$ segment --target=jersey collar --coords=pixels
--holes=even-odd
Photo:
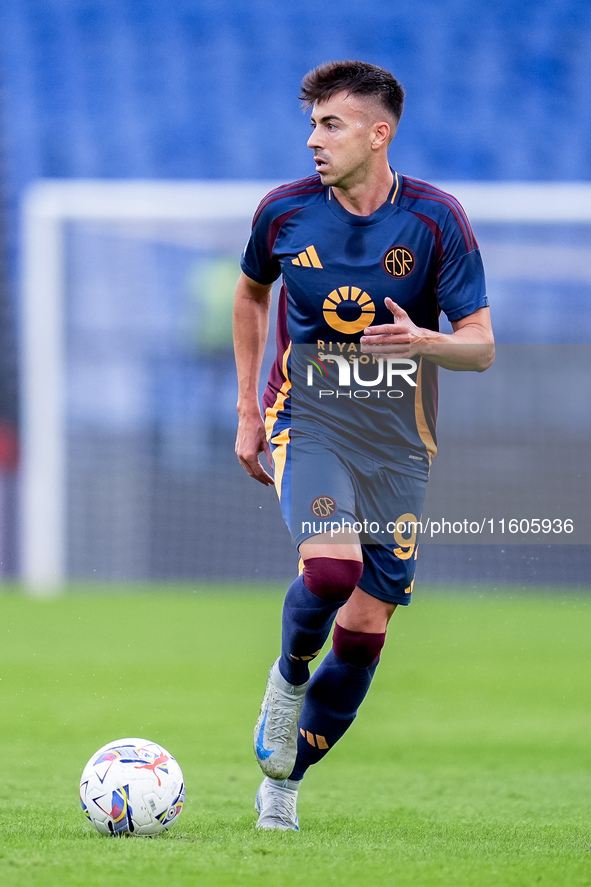
[[[336,198],[330,186],[325,188],[325,202],[329,209],[339,218],[343,221],[351,225],[359,227],[373,225],[380,222],[394,211],[399,198],[402,187],[402,176],[392,169],[393,177],[393,183],[389,194],[385,202],[374,212],[366,216],[361,216],[351,213],[342,206]]]

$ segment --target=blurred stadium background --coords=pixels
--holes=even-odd
[[[487,268],[496,332],[503,349],[497,367],[471,387],[449,375],[442,387],[441,453],[434,469],[434,497],[465,510],[504,483],[514,490],[544,441],[544,455],[528,483],[523,505],[524,517],[568,517],[568,500],[557,515],[534,513],[542,486],[590,502],[589,469],[585,467],[591,430],[591,210],[588,199],[591,170],[591,6],[581,0],[506,0],[493,4],[463,0],[319,4],[193,0],[5,0],[0,9],[1,278],[0,311],[0,579],[38,578],[39,585],[93,580],[288,579],[295,569],[295,556],[272,493],[249,480],[233,459],[235,385],[231,349],[230,309],[239,258],[256,200],[232,210],[232,188],[264,192],[264,183],[292,180],[312,173],[306,125],[296,102],[300,79],[309,68],[331,58],[363,58],[391,69],[407,89],[407,106],[392,152],[392,164],[406,175],[471,188],[470,183],[528,182],[558,188],[513,198],[514,216],[492,218],[477,212],[474,223]],[[579,534],[572,545],[423,545],[420,578],[431,583],[589,584],[589,547]],[[36,571],[30,536],[30,487],[41,491],[48,475],[58,478],[58,498],[32,516],[47,527],[45,549],[54,552],[53,575]],[[54,391],[60,429],[47,428],[47,447],[37,444],[35,466],[30,465],[31,390]],[[222,203],[231,207],[213,220],[188,210],[194,182],[221,183],[206,202],[214,216]],[[167,210],[169,190],[153,188],[153,182],[177,184],[178,211]],[[516,364],[530,381],[512,396]],[[57,360],[52,344],[59,343],[58,389],[50,389]],[[46,315],[45,286],[54,294],[56,310]],[[64,208],[77,182],[76,210]],[[564,477],[565,467],[583,465],[574,476]]]

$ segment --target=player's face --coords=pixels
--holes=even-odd
[[[361,97],[339,92],[325,101],[314,103],[311,117],[312,133],[307,143],[314,152],[316,168],[323,184],[345,189],[364,182],[375,158],[375,152],[372,146],[375,142],[376,124],[377,117],[374,103],[366,101]]]

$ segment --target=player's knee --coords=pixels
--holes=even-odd
[[[386,633],[371,633],[350,631],[336,623],[333,635],[333,649],[336,656],[346,663],[360,667],[368,667],[376,662],[379,657],[385,641]]]
[[[363,565],[362,561],[322,557],[309,558],[305,561],[303,578],[305,586],[317,597],[327,600],[344,601],[349,598],[359,581],[363,572]]]

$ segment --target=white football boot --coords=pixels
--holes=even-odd
[[[257,830],[299,830],[298,819],[296,811],[298,788],[299,783],[291,780],[276,781],[266,777],[258,789],[255,801],[255,810],[259,815],[256,825]]]
[[[286,779],[292,773],[297,753],[297,725],[308,683],[301,685],[290,684],[280,674],[277,660],[270,670],[265,693],[254,732],[254,749],[257,760],[265,775],[274,779]]]

